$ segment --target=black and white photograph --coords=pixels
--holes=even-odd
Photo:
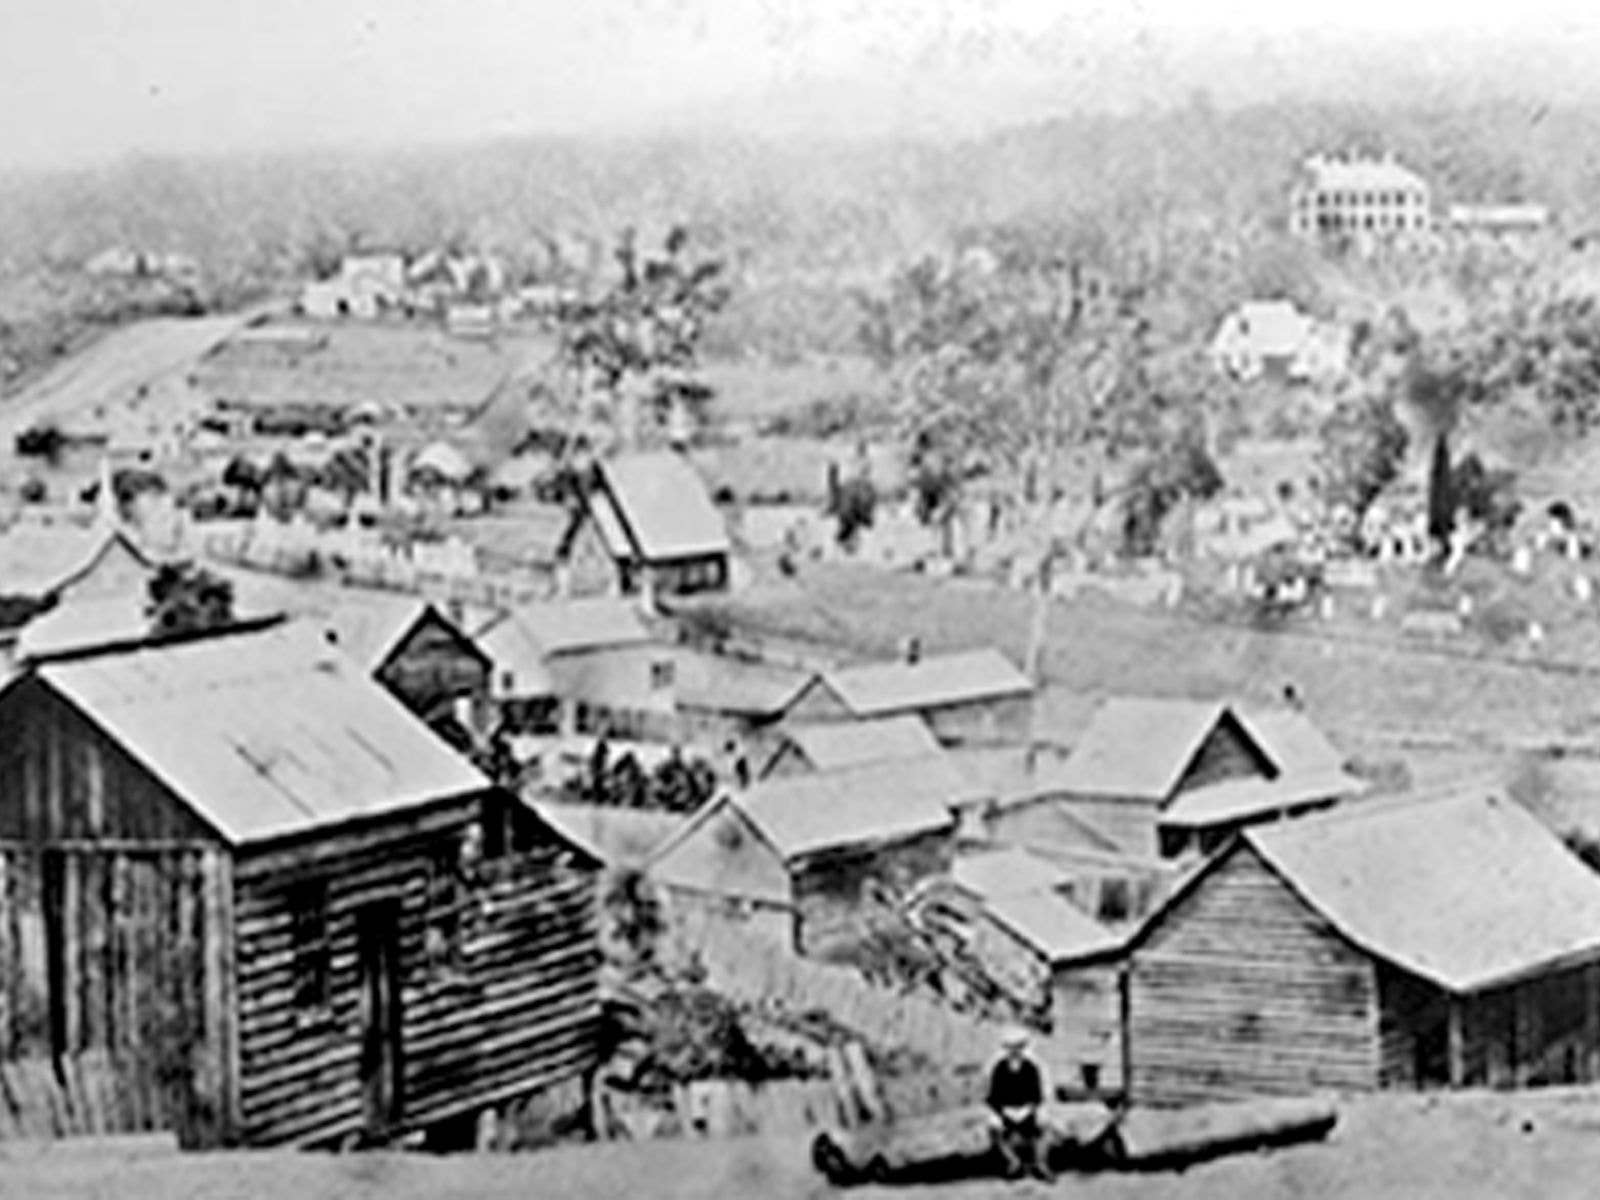
[[[1044,1200],[1579,1200],[1600,1192],[1600,10],[1577,0],[1307,0],[0,0],[0,1197],[33,1200]]]

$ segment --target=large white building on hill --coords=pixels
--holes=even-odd
[[[1388,154],[1381,158],[1343,158],[1318,154],[1306,159],[1291,198],[1290,231],[1308,237],[1366,234],[1422,233],[1432,229],[1431,190],[1426,181]]]

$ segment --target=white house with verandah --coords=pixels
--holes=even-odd
[[[1316,154],[1305,160],[1292,193],[1289,224],[1291,232],[1307,237],[1367,234],[1422,234],[1432,229],[1431,188],[1421,176],[1401,164],[1391,153],[1378,157],[1345,157]]]

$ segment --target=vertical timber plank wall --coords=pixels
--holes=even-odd
[[[1135,1102],[1167,1104],[1266,1095],[1295,1095],[1321,1090],[1369,1090],[1378,1084],[1377,1002],[1373,963],[1342,940],[1245,846],[1241,846],[1170,910],[1133,957],[1130,978],[1130,1086]]]

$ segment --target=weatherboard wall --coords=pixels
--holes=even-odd
[[[1324,919],[1300,900],[1251,848],[1241,845],[1156,920],[1135,948],[1130,965],[1128,1047],[1131,1093],[1135,1102],[1169,1104],[1272,1095],[1368,1090],[1379,1086],[1378,991],[1373,961],[1340,937]]]

